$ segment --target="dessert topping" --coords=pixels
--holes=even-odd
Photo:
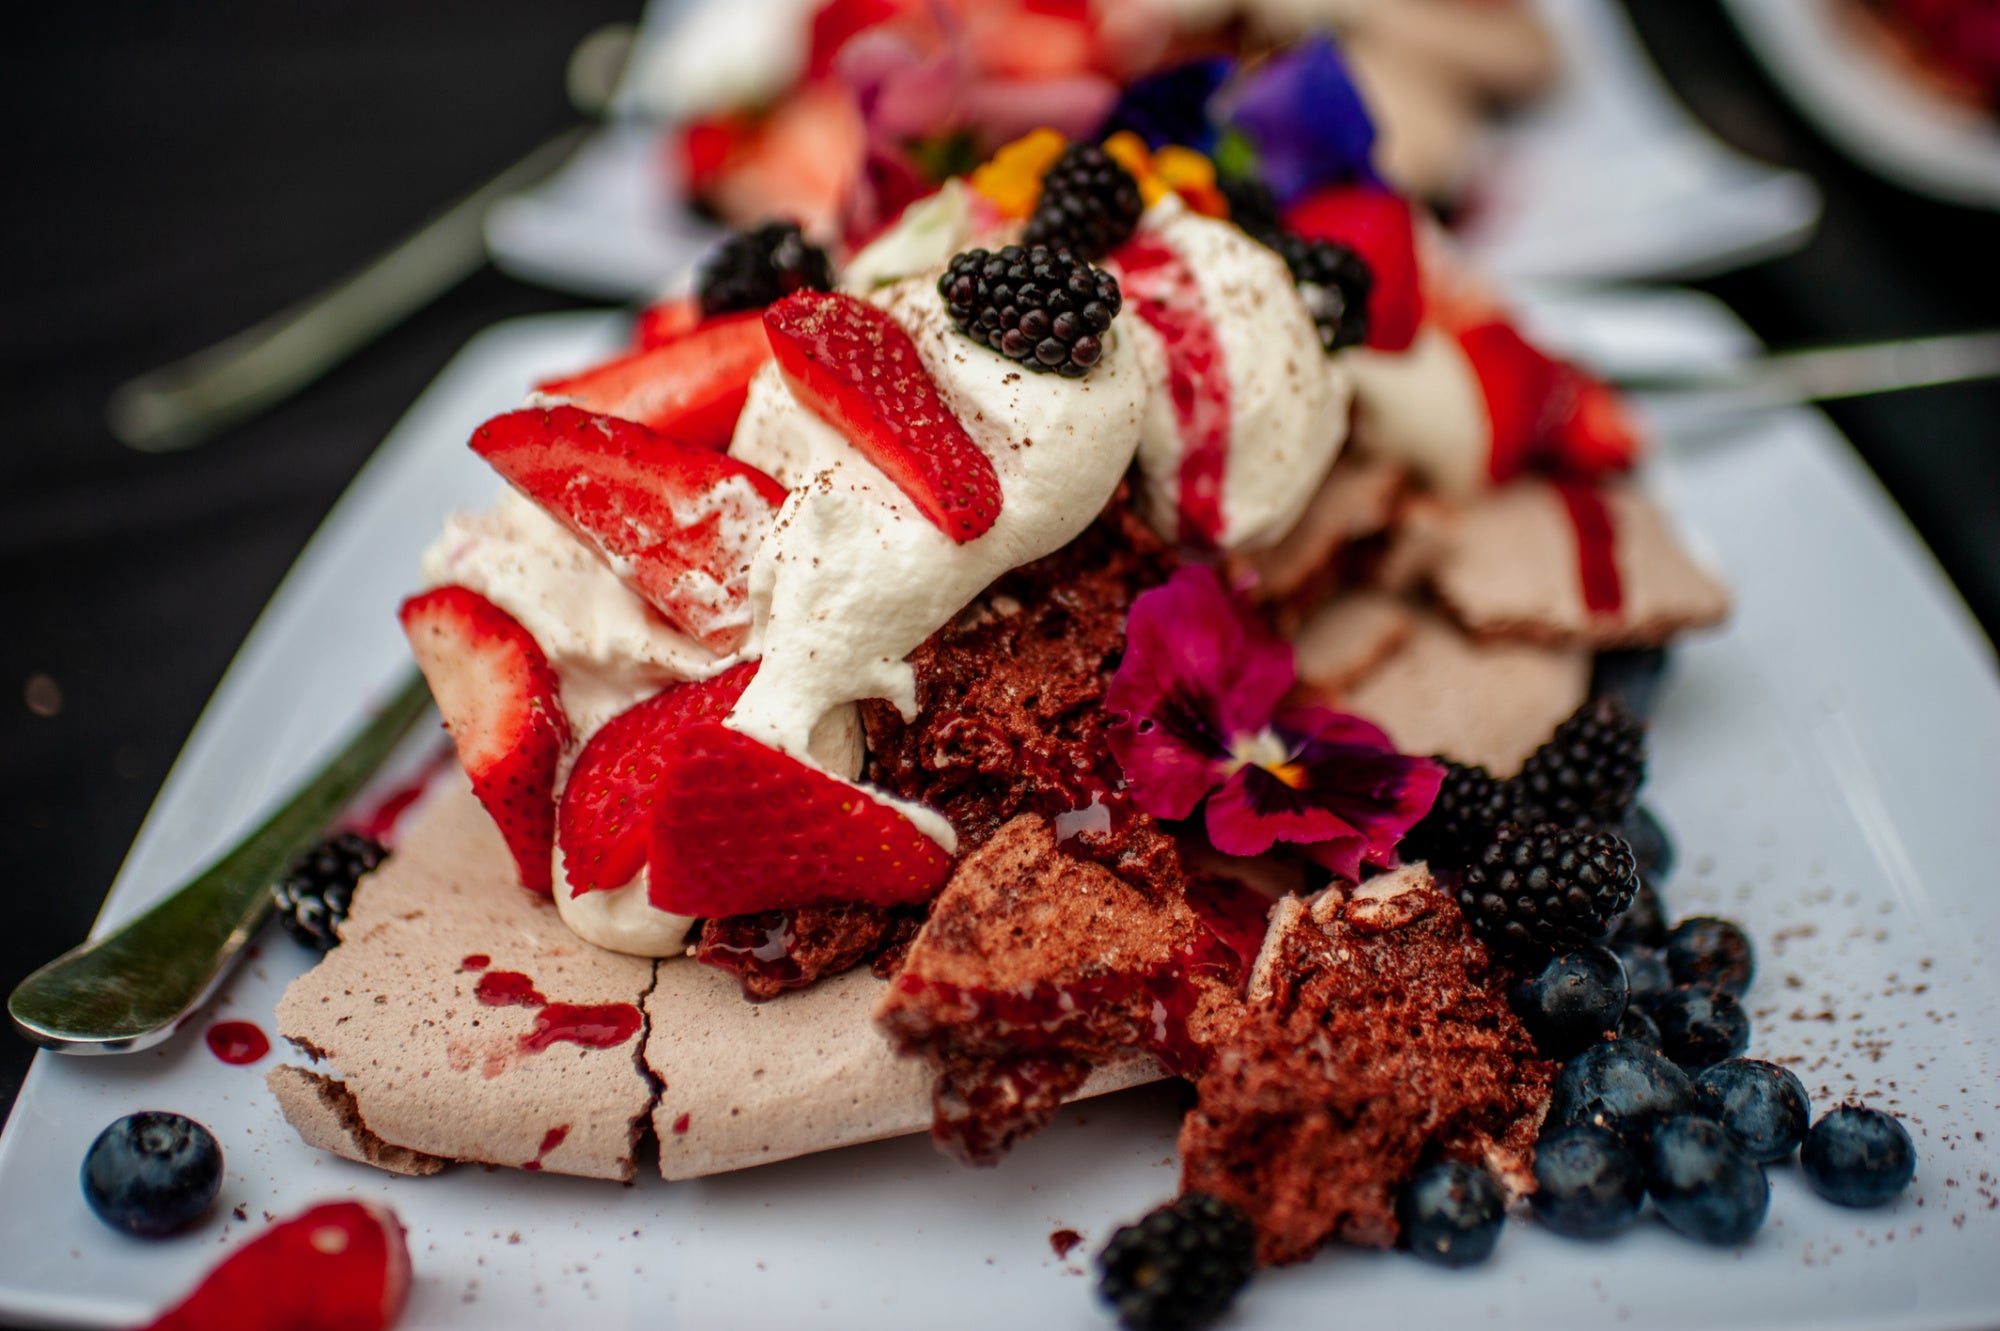
[[[857,786],[843,782],[715,721],[684,725],[669,738],[660,754],[659,803],[649,861],[649,896],[655,908],[682,916],[707,917],[747,914],[820,901],[861,901],[887,906],[924,900],[935,892],[950,871],[950,854],[896,808]]]
[[[959,544],[972,541],[991,528],[1001,509],[1001,486],[993,466],[945,404],[908,333],[886,312],[847,295],[799,292],[770,307],[763,316],[779,366],[799,400],[837,428],[902,490],[927,518]]]
[[[730,237],[705,259],[697,274],[695,286],[701,312],[706,318],[733,312],[759,310],[798,290],[830,291],[834,285],[832,269],[825,251],[805,240],[796,222],[779,220]]]
[[[552,890],[552,854],[555,825],[554,786],[557,765],[571,733],[560,703],[557,680],[537,643],[517,622],[479,594],[459,586],[445,586],[408,599],[399,613],[416,661],[430,687],[475,793],[502,833],[517,864],[522,887],[545,894]]]
[[[1570,827],[1620,828],[1644,777],[1647,750],[1645,726],[1634,720],[1614,698],[1601,696],[1586,702],[1557,728],[1553,736],[1526,759],[1515,781],[1521,810],[1515,819],[1525,824],[1551,822]]]
[[[740,647],[750,628],[747,586],[750,563],[786,491],[754,467],[718,453],[691,448],[637,423],[562,406],[518,411],[491,419],[473,434],[472,447],[514,485],[594,549],[628,586],[666,619],[719,654]]]
[[[1067,147],[1042,178],[1040,196],[1023,236],[1024,244],[1066,251],[1078,259],[1093,263],[1129,239],[1144,209],[1138,185],[1130,173],[1095,144],[1078,142]]]
[[[300,1328],[322,1328],[326,1331],[387,1331],[401,1315],[410,1285],[410,1263],[402,1227],[391,1211],[372,1203],[344,1201],[319,1204],[278,1222],[232,1252],[211,1271],[187,1298],[152,1323],[145,1331],[296,1331]]]
[[[756,314],[737,314],[706,321],[677,335],[651,334],[664,340],[570,376],[544,382],[536,389],[543,404],[563,403],[644,425],[688,446],[720,452],[727,447],[755,371],[770,358],[770,346]]]
[[[1100,1274],[1098,1292],[1129,1331],[1178,1331],[1205,1326],[1223,1313],[1254,1274],[1255,1231],[1240,1209],[1205,1193],[1191,1192],[1153,1211],[1136,1224],[1119,1227],[1096,1259]]]
[[[662,771],[662,751],[669,736],[685,725],[702,720],[720,720],[728,714],[756,671],[756,662],[742,663],[706,680],[673,685],[615,717],[592,736],[571,770],[561,796],[557,833],[571,894],[617,889],[632,880],[645,866]]]
[[[338,927],[346,920],[358,880],[383,862],[389,852],[380,842],[355,832],[344,832],[325,840],[298,856],[284,877],[271,887],[280,924],[298,942],[321,953],[339,945]]]
[[[1128,645],[1106,699],[1115,721],[1107,737],[1138,808],[1159,818],[1186,819],[1205,801],[1209,842],[1226,854],[1250,857],[1285,841],[1345,879],[1359,879],[1361,863],[1391,864],[1397,842],[1431,807],[1443,770],[1432,760],[1400,755],[1380,729],[1360,719],[1315,707],[1280,707],[1295,681],[1291,648],[1248,621],[1209,567],[1180,569],[1166,585],[1137,597],[1128,620]]]
[[[207,1213],[218,1192],[224,1175],[224,1155],[215,1137],[205,1126],[176,1112],[142,1111],[119,1118],[101,1132],[86,1153],[82,1169],[82,1189],[92,1211],[107,1224],[126,1233],[149,1238],[163,1237],[188,1228]]]
[[[954,256],[937,287],[957,327],[969,337],[1030,370],[1078,379],[1103,356],[1103,338],[1123,303],[1117,278],[1067,253],[1037,243],[1031,247],[1009,245],[995,253],[976,248]]]
[[[1562,828],[1546,823],[1527,829],[1511,822],[1500,827],[1477,861],[1466,868],[1457,896],[1472,928],[1491,944],[1508,953],[1531,958],[1588,944],[1600,937],[1630,901],[1637,886],[1636,867],[1629,847],[1614,833]]]

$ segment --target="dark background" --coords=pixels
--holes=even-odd
[[[603,22],[636,17],[641,0],[321,0],[127,0],[50,6],[12,17],[0,54],[0,264],[0,404],[0,827],[9,921],[0,932],[0,992],[84,934],[166,771],[255,616],[343,486],[407,406],[464,341],[492,321],[579,303],[484,271],[293,401],[191,453],[144,457],[114,443],[101,418],[114,384],[236,331],[349,270],[573,120],[563,92],[563,62],[578,39]],[[1928,202],[1877,181],[1833,152],[1773,91],[1712,0],[1623,0],[1669,81],[1715,133],[1749,154],[1808,171],[1824,188],[1827,211],[1814,241],[1801,252],[1705,284],[1772,343],[1891,337],[2000,323],[2000,216]],[[1991,637],[2000,626],[2000,387],[1988,384],[1920,391],[1837,406],[1832,414],[1938,556]],[[0,1034],[0,1108],[10,1108],[31,1050]]]

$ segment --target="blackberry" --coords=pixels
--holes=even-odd
[[[1553,822],[1566,827],[1599,826],[1615,828],[1621,825],[1644,775],[1646,745],[1644,728],[1612,697],[1591,698],[1558,727],[1552,738],[1529,756],[1516,780],[1525,823]]]
[[[1265,240],[1284,259],[1317,326],[1323,351],[1329,353],[1364,342],[1368,331],[1368,300],[1373,288],[1374,276],[1366,261],[1352,249],[1332,241],[1312,239],[1281,231]]]
[[[1263,180],[1254,175],[1222,175],[1218,181],[1218,189],[1229,206],[1231,219],[1248,235],[1262,243],[1271,244],[1271,238],[1283,229],[1278,202],[1274,193]]]
[[[1499,827],[1477,860],[1465,869],[1457,898],[1470,926],[1502,952],[1530,957],[1579,948],[1602,937],[1608,924],[1628,905],[1638,884],[1633,857],[1627,844],[1614,833],[1561,828],[1545,824],[1528,830],[1510,822]]]
[[[1110,274],[1048,247],[1010,245],[995,253],[976,248],[956,255],[937,285],[955,324],[969,337],[1032,370],[1081,378],[1102,355],[1102,337],[1123,304],[1118,282]]]
[[[303,945],[325,953],[340,944],[336,929],[348,916],[357,879],[380,865],[389,853],[382,844],[352,831],[326,839],[296,859],[285,877],[272,887],[279,920],[288,933]]]
[[[1067,251],[1079,260],[1092,261],[1103,257],[1131,236],[1145,207],[1138,186],[1131,174],[1093,143],[1071,143],[1043,177],[1040,197],[1024,233],[1025,244]]]
[[[799,289],[832,290],[833,270],[825,252],[805,241],[796,223],[775,220],[749,232],[736,234],[713,251],[701,265],[696,280],[696,293],[703,317],[762,308]]]
[[[1513,817],[1514,801],[1511,784],[1494,777],[1483,766],[1458,764],[1440,755],[1434,759],[1444,765],[1445,773],[1431,811],[1407,833],[1399,849],[1404,861],[1426,860],[1434,870],[1464,868],[1492,839],[1495,828]]]
[[[1098,1256],[1100,1297],[1112,1306],[1122,1325],[1135,1331],[1180,1331],[1205,1325],[1224,1312],[1255,1270],[1255,1232],[1249,1220],[1237,1207],[1204,1193],[1190,1192],[1150,1213],[1137,1224],[1119,1227]]]

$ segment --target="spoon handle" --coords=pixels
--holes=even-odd
[[[68,952],[28,976],[12,992],[7,1009],[17,1029],[29,1040],[57,1052],[79,1054],[129,1053],[152,1046],[171,1035],[183,1018],[204,1003],[272,909],[271,885],[355,795],[430,707],[430,694],[421,676],[412,673],[397,692],[329,762],[259,827],[198,875],[123,925]]]

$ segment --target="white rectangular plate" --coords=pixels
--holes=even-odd
[[[1812,1196],[1791,1164],[1775,1168],[1770,1223],[1740,1252],[1704,1249],[1649,1220],[1609,1244],[1574,1244],[1516,1222],[1484,1268],[1448,1274],[1401,1255],[1338,1250],[1256,1280],[1228,1325],[1960,1328],[2000,1324],[2000,992],[1987,953],[1999,939],[2000,694],[1990,653],[1920,546],[1821,417],[1794,411],[1663,458],[1653,477],[1681,521],[1736,585],[1739,611],[1726,632],[1679,649],[1659,709],[1648,798],[1677,837],[1681,864],[1665,891],[1673,911],[1740,917],[1761,945],[1752,1053],[1796,1059],[1819,1108],[1853,1093],[1902,1113],[1922,1153],[1913,1190],[1883,1211],[1842,1211]],[[308,958],[275,929],[214,1010],[161,1049],[128,1058],[38,1058],[0,1144],[0,1315],[65,1325],[133,1325],[163,1306],[234,1242],[315,1199],[352,1194],[388,1202],[407,1223],[417,1280],[406,1328],[916,1325],[1101,1328],[1087,1261],[1111,1230],[1174,1192],[1176,1093],[1155,1087],[1076,1107],[993,1171],[964,1171],[910,1138],[694,1183],[617,1185],[460,1167],[434,1179],[396,1179],[306,1149],[279,1116],[258,1067],[226,1067],[204,1048],[200,1027],[227,1016],[272,1029],[275,999]],[[579,365],[613,343],[615,327],[566,315],[502,325],[475,339],[420,400],[326,522],[241,652],[162,793],[106,906],[105,921],[126,917],[235,837],[404,666],[392,612],[447,507],[484,505],[498,484],[463,444],[481,418],[514,405],[534,378]],[[86,1210],[76,1173],[91,1137],[117,1115],[147,1106],[188,1112],[218,1132],[229,1171],[217,1214],[189,1237],[150,1244],[115,1236]],[[1744,335],[1724,311],[1693,296],[1601,297],[1560,324],[1622,355],[1740,350]],[[1087,1236],[1066,1261],[1049,1244],[1062,1227]]]

